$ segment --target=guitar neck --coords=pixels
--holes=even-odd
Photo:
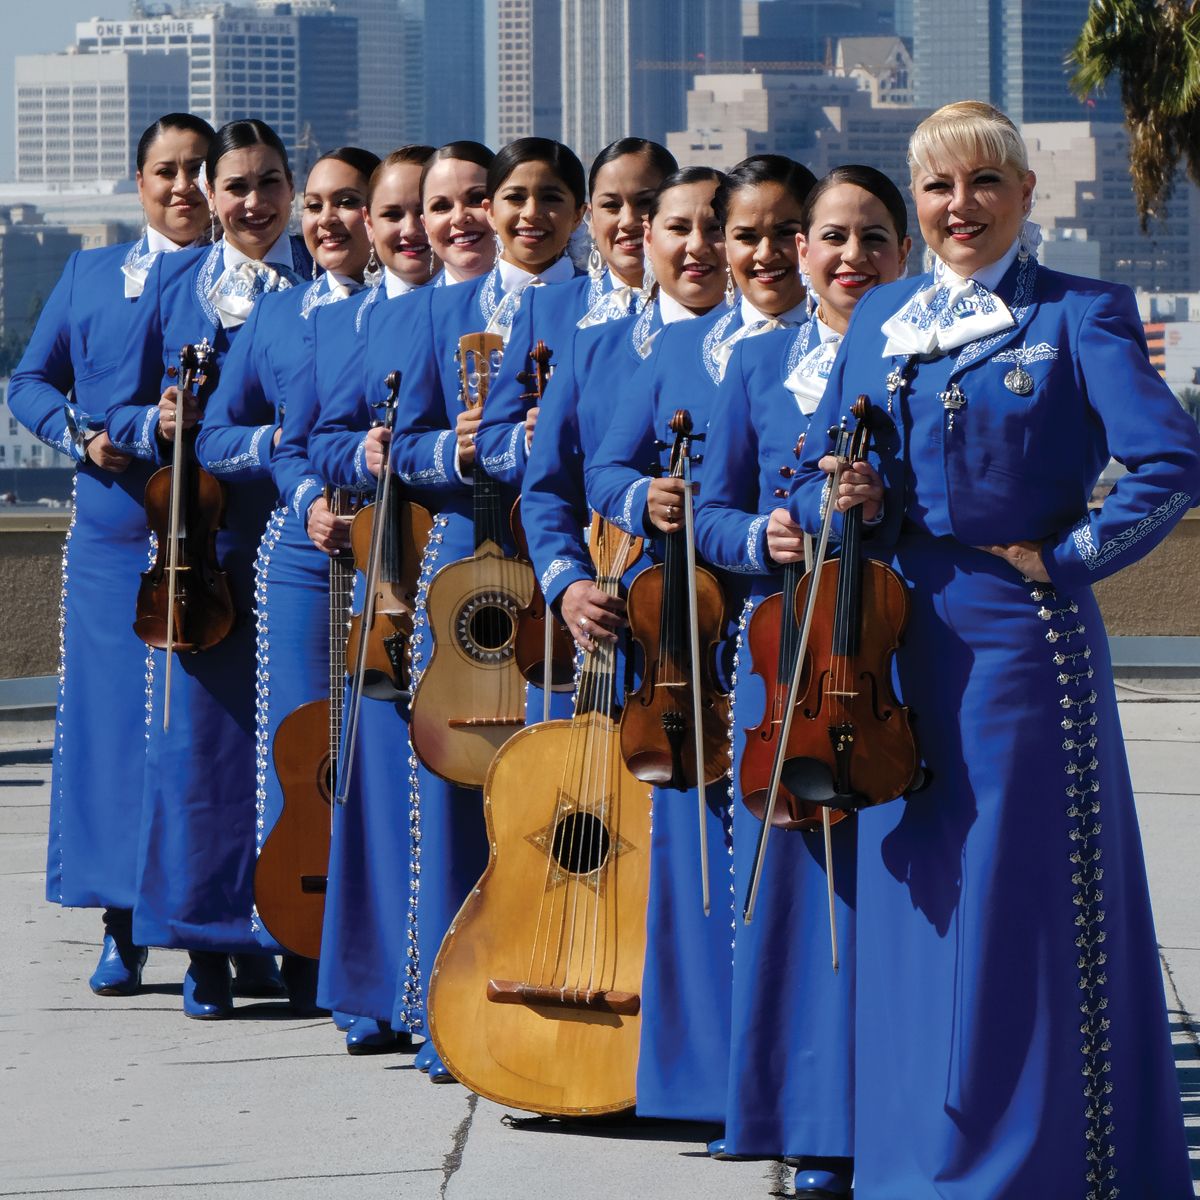
[[[492,541],[498,546],[503,546],[505,539],[505,510],[502,485],[490,476],[477,462],[474,470],[473,503],[474,541],[476,551],[487,541]]]

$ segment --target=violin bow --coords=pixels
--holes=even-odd
[[[380,475],[377,482],[371,544],[365,574],[365,586],[362,617],[347,712],[345,733],[342,740],[340,767],[337,771],[336,804],[345,804],[351,777],[363,691],[369,631],[373,622],[384,530],[391,476],[391,442],[389,438]],[[394,427],[401,376],[399,371],[393,371],[385,378],[388,392],[383,405],[383,416],[380,424],[391,434]]]
[[[523,393],[522,399],[531,400],[540,405],[547,384],[553,373],[550,350],[540,338],[529,356],[534,370],[519,372],[517,378],[524,385],[532,385],[534,391]],[[548,723],[551,718],[551,698],[553,675],[553,660],[554,616],[543,596],[544,611],[543,678],[543,720]]]
[[[695,538],[690,449],[692,440],[690,414],[687,419],[681,446],[682,469],[685,488],[683,505],[685,522],[685,540],[687,567],[690,648],[692,666],[692,712],[697,777],[700,866],[703,912],[707,917],[710,913],[709,861],[707,839],[707,809],[703,739],[702,710],[699,682],[701,675],[701,659],[699,641]]]
[[[182,478],[185,457],[183,419],[186,400],[208,360],[211,348],[205,338],[198,346],[187,344],[180,348],[180,365],[176,372],[178,380],[175,403],[175,425],[172,452],[172,475],[168,522],[168,588],[165,644],[167,657],[165,665],[163,727],[164,732],[169,730],[171,702],[171,689],[175,627],[175,607],[177,595],[177,573],[179,569],[179,529],[183,499]]]
[[[810,573],[799,639],[789,685],[787,702],[782,715],[780,733],[773,761],[762,825],[759,831],[754,866],[743,912],[744,924],[751,923],[761,882],[768,840],[779,793],[787,746],[795,708],[798,698],[804,658],[808,642],[835,509],[834,500],[846,462],[844,453],[840,453],[831,477],[829,497]],[[829,903],[833,969],[838,970],[838,956],[831,841],[831,822],[828,808],[823,805],[822,824],[824,836]],[[847,436],[847,424],[845,417],[835,431],[841,451]]]

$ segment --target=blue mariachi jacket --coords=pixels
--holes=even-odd
[[[115,394],[110,381],[130,350],[130,331],[138,298],[125,298],[121,267],[146,255],[146,238],[139,241],[72,254],[40,314],[33,334],[9,385],[8,402],[13,415],[42,441],[82,462],[85,434],[102,430]]]
[[[605,437],[585,472],[588,503],[604,517],[634,536],[658,535],[647,519],[646,498],[652,478],[667,472],[673,435],[668,425],[679,408],[688,409],[696,434],[705,434],[720,380],[720,369],[712,353],[718,344],[741,328],[741,305],[730,308],[723,306],[703,317],[667,326],[657,337],[655,352],[630,380],[626,396],[615,412]],[[693,480],[701,479],[702,462],[693,468]],[[707,453],[704,440],[695,444],[701,457]]]
[[[928,275],[875,288],[857,305],[808,438],[789,504],[795,519],[811,532],[819,528],[826,480],[815,464],[832,444],[824,432],[848,414],[858,394],[867,394],[883,412],[873,452],[885,485],[884,514],[871,539],[876,546],[891,546],[901,533],[913,477],[941,476],[948,507],[949,533],[964,544],[984,546],[1027,540],[1041,541],[1047,570],[1054,585],[1069,590],[1094,583],[1144,555],[1165,536],[1179,516],[1200,498],[1200,432],[1148,361],[1145,337],[1131,292],[1122,286],[1069,276],[1042,267],[1031,257],[1016,260],[995,290],[1015,317],[1015,327],[953,351],[948,381],[960,388],[959,406],[943,414],[941,438],[930,444],[908,445],[900,412],[904,358],[883,358],[882,323],[931,280]],[[1088,513],[1089,493],[1111,454],[1129,469],[1099,510]],[[1032,377],[1032,393],[1023,396],[1005,384],[1005,376],[1019,366]],[[888,375],[892,372],[894,416],[888,416]]]
[[[320,486],[327,482],[361,492],[374,487],[374,478],[367,473],[360,454],[355,458],[370,420],[363,397],[361,352],[367,320],[374,306],[387,299],[383,284],[377,284],[338,303],[315,306],[305,324],[304,334],[311,356],[310,389],[289,399],[283,417],[280,440],[273,455],[272,470],[282,500],[301,516],[313,499],[306,480]],[[336,482],[325,473],[326,461],[316,462],[312,448],[314,433],[322,421],[332,419],[335,423],[329,430],[334,458],[340,458],[343,449],[356,477]]]
[[[163,462],[162,451],[157,438],[159,396],[172,383],[166,369],[177,364],[181,347],[188,343],[197,343],[206,336],[213,349],[218,372],[241,327],[226,331],[207,293],[222,270],[223,244],[218,242],[211,246],[160,256],[146,276],[144,294],[136,306],[137,320],[130,337],[129,351],[113,375],[112,386],[117,405],[110,410],[106,428],[115,447],[136,457]],[[303,277],[311,273],[312,261],[300,238],[291,238],[294,270]]]
[[[340,302],[340,292],[331,291],[332,277],[323,274],[317,281],[265,296],[255,305],[222,368],[219,383],[207,405],[202,429],[197,439],[197,453],[202,465],[217,477],[233,480],[274,478],[281,503],[294,509],[296,517],[303,521],[309,505],[319,496],[322,484],[301,446],[292,441],[285,454],[273,441],[276,430],[282,430],[289,414],[296,410],[293,429],[311,419],[316,407],[314,320],[317,313]]]
[[[597,450],[633,376],[650,352],[663,325],[657,306],[652,300],[640,314],[577,330],[564,343],[542,403],[522,485],[522,516],[531,559],[546,601],[553,606],[572,583],[596,578],[582,533],[591,519],[584,484],[585,465]]]
[[[739,343],[734,349],[709,422],[704,452],[704,486],[698,498],[695,525],[698,553],[711,564],[727,572],[765,577],[755,591],[767,594],[775,588],[769,576],[775,570],[766,547],[766,528],[770,512],[787,505],[791,477],[797,465],[796,444],[810,424],[784,383],[803,355],[818,342],[816,317],[799,328],[773,331]]]
[[[363,491],[375,488],[376,479],[365,467],[365,433],[379,414],[388,392],[387,379],[394,370],[401,373],[401,398],[396,417],[396,431],[404,428],[404,395],[410,388],[425,391],[436,386],[439,376],[431,348],[430,303],[434,297],[454,292],[470,292],[474,283],[445,287],[443,274],[427,285],[389,300],[383,289],[373,289],[349,310],[345,307],[319,315],[315,327],[319,410],[309,440],[309,454],[318,473],[331,485]]]
[[[487,400],[482,421],[476,435],[476,453],[490,476],[516,488],[520,488],[528,455],[524,429],[525,414],[533,402],[525,397],[531,386],[517,377],[532,368],[529,356],[540,339],[550,349],[556,365],[576,331],[577,325],[614,288],[611,273],[606,271],[596,279],[581,274],[568,281],[525,289],[506,344],[504,367]]]

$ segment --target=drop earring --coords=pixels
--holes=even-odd
[[[643,297],[649,297],[658,282],[652,264],[648,258],[646,258],[643,273],[641,290]]]
[[[430,245],[429,252],[428,279],[432,280],[435,273],[435,257],[432,245]]]
[[[379,283],[382,273],[374,244],[372,243],[368,260],[364,272],[364,281],[370,286],[375,286]]]
[[[727,307],[732,308],[735,304],[737,293],[732,274],[731,268],[727,266],[727,280],[725,290],[725,300]]]

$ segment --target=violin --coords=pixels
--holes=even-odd
[[[829,809],[848,811],[889,802],[912,788],[922,775],[908,708],[899,703],[892,690],[892,663],[907,621],[909,606],[906,585],[888,565],[862,555],[862,507],[857,505],[844,514],[840,558],[824,561],[835,505],[828,503],[814,564],[797,589],[794,604],[800,631],[789,673],[789,690],[781,721],[754,870],[744,912],[747,922],[752,916],[770,828],[781,785],[798,800],[822,807],[829,880],[831,929],[836,953],[829,847]],[[860,395],[853,408],[854,429],[844,421],[831,431],[836,462],[829,495],[836,495],[843,470],[866,456],[875,411],[868,397]]]
[[[518,666],[525,679],[543,688],[544,696],[544,719],[549,720],[550,691],[572,691],[575,685],[575,646],[573,638],[562,623],[549,614],[540,586],[536,585],[531,605],[519,614],[515,650]],[[518,373],[518,380],[531,388],[521,398],[536,404],[540,402],[553,371],[550,349],[540,339],[530,354],[532,370]],[[520,500],[512,509],[511,525],[519,559],[530,561],[527,539],[520,518]]]
[[[650,862],[650,796],[622,762],[616,721],[615,646],[604,639],[585,654],[574,718],[540,723],[517,733],[497,752],[483,794],[490,855],[488,866],[447,932],[432,972],[428,1003],[429,1031],[439,1055],[452,1074],[475,1092],[507,1106],[553,1115],[593,1115],[631,1109],[635,1101]],[[600,588],[615,597],[623,574],[641,553],[640,541],[595,518],[589,544]]]
[[[356,514],[350,532],[355,561],[364,565],[363,611],[350,620],[346,651],[354,664],[335,797],[337,803],[345,804],[351,778],[362,697],[393,701],[410,699],[411,649],[418,577],[433,519],[423,506],[400,501],[393,489],[390,463],[387,459],[377,481],[374,504]],[[393,429],[402,375],[394,370],[386,378],[387,389],[381,423],[390,435]]]
[[[225,516],[225,490],[217,479],[199,466],[194,453],[196,429],[183,429],[183,415],[186,399],[197,399],[208,381],[212,350],[206,339],[198,345],[183,345],[178,368],[170,367],[167,374],[176,381],[176,422],[171,465],[157,470],[147,482],[144,499],[148,525],[158,541],[155,562],[142,576],[136,604],[135,633],[151,647],[167,650],[163,728],[169,729],[173,652],[197,652],[213,647],[231,633],[237,615],[227,575],[220,567],[216,552],[216,537]]]
[[[804,561],[786,563],[782,570],[782,590],[761,600],[747,625],[746,639],[751,658],[751,670],[763,678],[766,704],[761,724],[746,729],[739,783],[743,804],[758,820],[763,818],[772,765],[778,742],[800,630],[796,615],[796,598],[805,569]],[[777,829],[809,831],[821,826],[823,807],[793,795],[782,784],[772,822]],[[790,479],[796,472],[787,464],[778,470],[782,479]],[[778,486],[773,493],[777,499],[786,499],[789,489]],[[802,434],[795,446],[795,456],[799,458],[804,441]],[[835,824],[847,814],[839,810],[830,815]]]
[[[705,786],[726,776],[731,768],[728,728],[730,717],[729,696],[718,689],[713,668],[714,651],[726,623],[726,607],[721,587],[712,573],[696,566],[691,462],[700,460],[691,453],[691,443],[705,436],[694,434],[690,414],[681,408],[673,416],[669,426],[675,435],[670,457],[670,476],[684,479],[684,528],[666,536],[663,561],[638,574],[628,590],[627,615],[631,637],[641,646],[644,664],[641,686],[627,698],[620,725],[622,755],[631,772],[643,781],[674,790],[698,789],[699,842],[703,905],[706,915],[709,908]]]
[[[263,844],[255,865],[254,892],[256,910],[268,932],[286,951],[316,960],[320,953],[332,825],[332,801],[340,749],[347,660],[347,620],[354,580],[354,561],[348,556],[329,556],[329,696],[301,704],[280,722],[273,741],[273,759],[283,794],[283,807],[277,822]],[[348,516],[355,505],[348,491],[326,491],[334,515]]]
[[[358,510],[351,525],[351,544],[355,562],[371,565],[374,550],[378,560],[369,603],[365,598],[362,612],[351,617],[347,650],[348,660],[358,664],[364,621],[367,629],[363,658],[361,694],[369,698],[392,701],[408,699],[411,692],[410,642],[413,632],[416,600],[421,564],[433,521],[427,508],[402,499],[385,478],[391,474],[386,469],[377,484],[376,503]],[[384,404],[384,423],[390,434],[394,424],[397,395],[393,391]],[[378,514],[383,514],[376,550]]]
[[[471,557],[442,566],[430,582],[426,598],[426,613],[434,647],[412,697],[410,732],[413,749],[427,768],[442,778],[465,787],[482,788],[494,754],[525,721],[526,685],[516,660],[515,645],[520,613],[531,605],[536,584],[530,564],[504,555],[506,513],[502,488],[476,460],[472,488],[475,550]],[[458,355],[463,404],[470,409],[483,406],[503,356],[503,340],[498,334],[478,333],[460,337]]]

